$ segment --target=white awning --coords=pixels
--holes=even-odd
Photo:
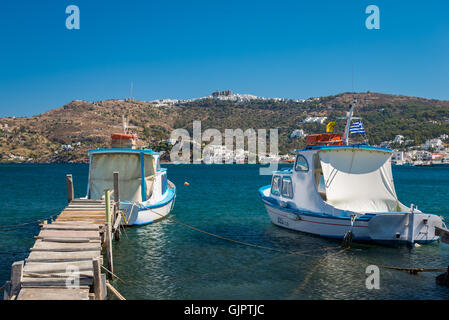
[[[391,152],[373,149],[341,148],[318,151],[323,172],[325,183],[327,202],[335,207],[339,209],[363,213],[372,212],[396,212],[405,211],[407,208],[398,201],[394,186],[390,160]]]
[[[119,178],[120,200],[138,202],[142,202],[141,158],[141,154],[136,152],[132,153],[115,153],[110,152],[104,153],[93,154],[90,166],[89,199],[100,199],[104,194],[105,189],[113,190],[113,171],[119,171]],[[145,183],[145,201],[152,195],[154,176],[156,169],[156,164],[152,156],[145,154],[144,159]]]

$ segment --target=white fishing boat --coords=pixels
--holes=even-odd
[[[346,126],[344,134],[328,133],[306,137],[307,147],[297,153],[293,168],[274,172],[271,184],[260,188],[259,193],[273,224],[286,228],[330,238],[391,244],[408,243],[412,245],[432,242],[439,238],[435,233],[435,227],[442,227],[443,223],[439,216],[419,211],[413,204],[409,207],[399,201],[395,191],[390,158],[392,154],[391,149],[361,144],[348,144],[352,125],[354,105],[353,104],[346,118]],[[364,131],[362,123],[357,121]]]
[[[88,185],[86,199],[103,199],[105,189],[114,190],[113,171],[119,171],[119,189],[120,209],[123,214],[122,224],[130,226],[148,224],[159,220],[167,216],[174,206],[176,194],[176,187],[167,177],[167,170],[160,167],[160,154],[150,149],[138,149],[136,145],[137,135],[127,132],[130,127],[123,118],[123,133],[114,134],[111,136],[112,142],[111,148],[90,150],[88,154],[90,159]]]

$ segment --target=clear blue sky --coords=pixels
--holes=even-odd
[[[0,4],[0,116],[17,116],[38,114],[77,99],[92,101],[128,97],[131,80],[134,84],[134,98],[144,100],[167,98],[191,98],[205,96],[216,90],[231,89],[235,92],[270,97],[301,98],[329,95],[352,90],[352,68],[354,68],[354,91],[370,91],[418,96],[440,99],[449,99],[449,0],[410,1],[397,0],[347,1],[261,1],[228,0],[186,1],[149,1],[19,0],[2,0]],[[367,30],[365,26],[365,8],[372,3],[380,8],[380,30]],[[66,17],[65,8],[73,3],[80,8],[80,30],[68,30],[65,26]]]

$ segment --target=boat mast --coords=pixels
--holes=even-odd
[[[358,117],[353,117],[353,113],[357,100],[354,98],[353,104],[352,104],[349,112],[347,113],[345,130],[343,140],[344,140],[344,144],[347,145],[349,144],[349,133],[352,119],[358,119]]]

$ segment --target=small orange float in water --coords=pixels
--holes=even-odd
[[[184,182],[185,187],[186,186],[189,186],[189,183],[188,182]]]

